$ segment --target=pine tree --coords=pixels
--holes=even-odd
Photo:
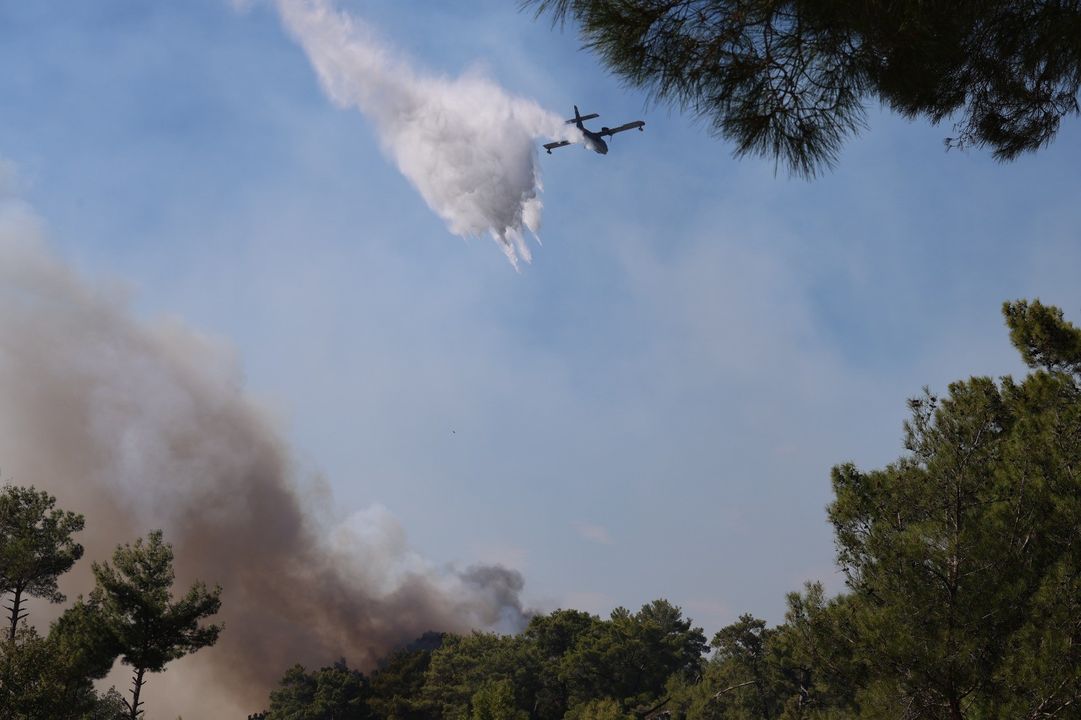
[[[899,707],[908,718],[1049,717],[1081,701],[1081,540],[1081,474],[1081,331],[1064,321],[1058,310],[1024,302],[1005,305],[1005,312],[1015,344],[1035,371],[1023,380],[978,378],[952,384],[945,398],[926,394],[910,402],[912,415],[905,428],[906,455],[886,468],[865,473],[848,464],[837,467],[832,475],[836,497],[828,512],[836,531],[840,562],[852,592],[852,652],[865,661],[869,678],[861,702],[868,717],[896,717]]]
[[[63,602],[66,597],[58,591],[57,578],[71,568],[83,553],[83,547],[72,539],[73,534],[84,528],[84,516],[55,508],[55,498],[47,493],[30,488],[7,485],[0,492],[0,595],[9,594],[9,642],[14,642],[19,622],[26,616],[23,604],[28,597],[42,598],[54,603]]]
[[[142,713],[140,695],[148,672],[163,672],[167,663],[215,643],[222,629],[222,625],[200,625],[200,621],[216,613],[220,607],[220,586],[210,590],[202,582],[196,582],[181,599],[173,601],[172,588],[174,580],[172,547],[163,541],[162,531],[150,532],[146,542],[141,537],[134,544],[121,546],[114,552],[112,565],[106,562],[93,564],[96,586],[89,599],[99,610],[104,626],[114,639],[123,663],[133,667],[132,700],[125,702],[130,720],[136,720]]]

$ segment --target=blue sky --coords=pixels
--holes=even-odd
[[[20,194],[36,209],[57,252],[90,276],[124,282],[140,314],[174,316],[233,345],[251,392],[273,408],[305,473],[325,475],[343,514],[381,503],[400,520],[416,550],[436,563],[503,562],[524,572],[528,604],[545,609],[568,605],[599,612],[667,596],[712,632],[744,611],[780,621],[785,593],[813,578],[839,590],[826,514],[830,466],[847,460],[876,467],[898,456],[905,398],[969,375],[1020,372],[998,312],[1002,300],[1037,296],[1081,317],[1079,214],[1081,124],[1069,121],[1049,149],[1005,166],[980,153],[943,152],[948,128],[908,122],[871,107],[870,130],[844,148],[837,169],[812,182],[788,178],[763,158],[732,159],[731,148],[680,112],[655,107],[605,73],[569,29],[561,34],[505,0],[344,2],[419,66],[450,77],[477,66],[507,89],[562,114],[574,103],[610,123],[643,118],[647,132],[617,136],[606,158],[572,148],[542,158],[545,222],[532,264],[516,274],[490,239],[453,237],[386,157],[367,119],[327,101],[305,56],[266,4],[238,12],[228,1],[59,3],[0,0],[0,156],[16,167]]]

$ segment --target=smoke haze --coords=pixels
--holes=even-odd
[[[87,528],[78,537],[87,555],[63,581],[69,596],[90,590],[90,561],[109,558],[114,547],[160,527],[175,548],[178,589],[197,578],[222,585],[224,631],[218,645],[170,665],[165,674],[151,677],[147,690],[153,717],[221,717],[260,710],[277,678],[294,662],[316,667],[341,657],[366,670],[382,654],[430,629],[460,631],[474,627],[518,629],[525,620],[519,600],[522,577],[501,567],[475,567],[462,572],[438,571],[408,547],[403,530],[386,509],[377,507],[333,521],[325,488],[315,482],[299,485],[289,452],[268,416],[246,395],[237,366],[227,349],[174,320],[149,323],[134,317],[119,289],[89,283],[46,250],[32,212],[17,202],[0,200],[0,455],[4,480],[45,489],[57,496],[59,506],[86,514]],[[42,630],[50,611],[37,607],[30,619]]]
[[[452,233],[465,237],[491,234],[516,268],[520,259],[532,260],[524,233],[537,234],[541,221],[541,186],[536,147],[536,138],[577,138],[577,130],[532,101],[509,95],[504,89],[476,72],[453,79],[423,75],[389,50],[362,21],[333,7],[329,0],[277,0],[284,24],[305,50],[329,98],[340,107],[356,107],[373,122],[385,150],[429,205],[445,222]]]

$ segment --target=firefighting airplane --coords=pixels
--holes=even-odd
[[[628,123],[615,128],[602,127],[600,132],[591,131],[584,126],[584,121],[600,117],[595,113],[583,116],[579,114],[578,106],[574,105],[575,117],[566,121],[569,124],[575,124],[584,135],[586,147],[602,155],[608,153],[608,146],[603,138],[612,136],[617,133],[637,128],[642,132],[645,124],[640,120]],[[572,144],[572,141],[564,140],[543,145],[549,155],[554,149]]]

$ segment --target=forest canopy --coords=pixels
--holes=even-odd
[[[1022,379],[975,377],[953,383],[942,397],[926,392],[910,401],[901,457],[883,469],[866,471],[844,463],[831,472],[835,498],[828,508],[847,589],[833,598],[816,582],[788,595],[785,621],[775,627],[748,613],[715,633],[709,644],[678,607],[659,599],[634,612],[619,607],[606,619],[572,609],[536,616],[522,635],[443,635],[439,646],[400,651],[367,677],[340,664],[311,672],[294,667],[271,698],[268,720],[311,718],[590,720],[665,718],[680,720],[897,720],[1076,717],[1081,701],[1081,371],[1081,332],[1056,308],[1020,300],[1003,306],[1011,339],[1033,372]],[[325,703],[330,697],[344,698],[336,711]]]
[[[634,611],[618,607],[606,618],[569,608],[538,615],[517,635],[429,633],[362,672],[344,658],[317,669],[289,667],[257,717],[266,720],[799,720],[963,720],[1076,717],[1081,704],[1081,332],[1055,307],[1019,300],[1003,306],[1011,340],[1032,370],[1024,379],[975,377],[953,383],[941,397],[928,391],[910,401],[900,458],[875,471],[841,463],[832,470],[834,500],[827,508],[847,589],[833,598],[816,582],[788,595],[785,620],[775,626],[746,613],[708,638],[676,605],[660,598]],[[57,508],[48,493],[8,485],[0,493],[0,583],[10,612],[8,637],[0,647],[0,717],[24,720],[41,718],[111,720],[145,718],[140,691],[149,673],[166,671],[167,662],[215,643],[221,627],[204,622],[220,608],[219,590],[197,583],[177,598],[173,597],[172,550],[159,531],[116,549],[111,562],[94,563],[95,590],[71,604],[43,635],[33,625],[21,601],[27,594],[61,603],[55,580],[78,560],[82,550],[72,536],[83,528],[83,516]],[[133,668],[131,697],[95,687],[118,659]]]

